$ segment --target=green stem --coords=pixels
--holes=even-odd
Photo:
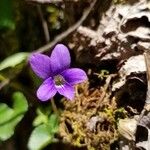
[[[52,108],[55,114],[58,115],[59,115],[59,113],[56,105],[53,98],[49,101],[51,101]]]

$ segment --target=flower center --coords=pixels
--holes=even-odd
[[[58,85],[63,85],[65,83],[65,79],[62,77],[64,76],[58,75],[54,77],[54,79],[55,85],[60,86]]]

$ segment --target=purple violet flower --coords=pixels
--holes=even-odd
[[[78,83],[80,83],[87,79],[87,77],[86,73],[82,70],[78,68],[69,68],[70,66],[71,60],[69,51],[67,47],[62,44],[57,44],[52,52],[51,56],[50,57],[46,55],[38,53],[35,53],[30,56],[29,61],[30,64],[32,69],[36,74],[38,76],[43,79],[44,79],[44,81],[41,85],[37,91],[37,97],[42,101],[46,101],[53,97],[57,92],[62,95],[71,100],[74,98],[75,91],[73,86]]]

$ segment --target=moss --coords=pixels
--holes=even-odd
[[[60,136],[63,140],[63,142],[68,143],[74,146],[83,147],[87,147],[88,150],[97,150],[99,149],[106,150],[110,149],[110,145],[118,138],[117,125],[118,119],[126,117],[126,113],[125,113],[124,109],[120,108],[121,109],[117,109],[116,102],[114,98],[110,99],[109,93],[106,88],[103,87],[95,89],[89,89],[89,83],[84,83],[86,84],[81,84],[80,86],[76,87],[77,94],[75,100],[70,102],[64,99],[63,104],[65,108],[61,116],[61,121],[59,131]]]

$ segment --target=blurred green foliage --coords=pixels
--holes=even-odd
[[[15,29],[15,22],[13,17],[14,13],[12,4],[12,0],[0,0],[0,29],[4,28]]]
[[[62,10],[57,8],[56,6],[50,6],[52,5],[48,6],[47,5],[46,11],[48,14],[48,19],[47,19],[49,24],[52,30],[53,29],[54,30],[62,28],[61,27],[63,21],[64,23],[64,15]]]
[[[26,99],[24,95],[20,92],[15,92],[12,97],[13,101],[13,105],[11,109],[8,105],[7,105],[4,103],[0,103],[0,140],[3,141],[4,141],[11,137],[14,133],[14,131],[16,126],[21,120],[24,116],[25,113],[28,109],[28,104]]]
[[[57,133],[59,124],[58,116],[55,114],[51,114],[51,109],[47,110],[45,113],[40,110],[42,109],[38,109],[37,111],[37,115],[38,114],[33,123],[33,124],[35,127],[35,128],[32,132],[30,138],[29,137],[28,148],[31,150],[39,150],[45,147],[49,144],[55,141],[54,135]]]
[[[10,56],[5,59],[1,62],[0,63],[0,71],[7,68],[12,67],[12,68],[20,64],[25,60],[26,60],[29,53],[25,52],[19,52],[21,53],[17,53]]]

